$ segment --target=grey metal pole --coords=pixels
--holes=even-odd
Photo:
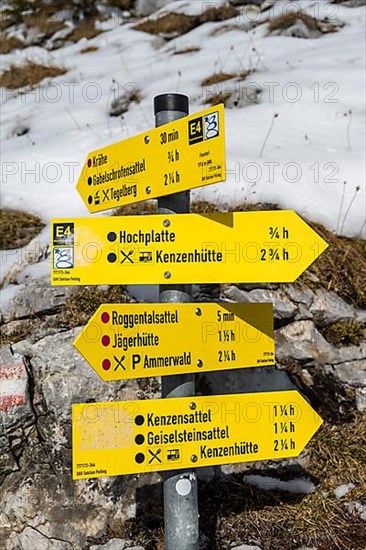
[[[165,531],[165,550],[197,550],[199,541],[199,522],[197,488],[197,476],[194,470],[167,471],[164,475],[164,509]],[[154,98],[154,110],[156,127],[163,125],[188,115],[189,111],[189,99],[186,95],[172,93],[159,95]],[[162,377],[162,397],[184,397],[193,396],[195,392],[195,385],[194,374]],[[186,191],[159,198],[158,203],[158,214],[188,213],[190,209],[190,192]],[[160,285],[159,293],[161,302],[167,303],[188,302],[192,301],[191,294],[191,285]]]

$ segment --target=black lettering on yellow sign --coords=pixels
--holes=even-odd
[[[213,447],[209,447],[206,445],[201,445],[200,450],[200,458],[206,459],[211,458],[243,455],[254,454],[258,454],[258,444],[251,442],[242,442],[238,444],[235,441],[234,445],[226,446]]]

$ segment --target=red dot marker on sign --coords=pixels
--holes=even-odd
[[[87,163],[89,168],[90,168],[92,164],[92,160],[89,158]]]
[[[102,363],[102,368],[107,371],[108,370],[110,369],[111,365],[111,363],[109,359],[104,359]]]
[[[108,346],[110,343],[110,337],[107,335],[105,335],[103,336],[101,341],[102,341],[103,346]]]
[[[110,318],[109,314],[107,312],[103,312],[101,316],[101,319],[103,323],[108,323]]]

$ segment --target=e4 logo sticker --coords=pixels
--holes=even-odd
[[[188,126],[189,145],[193,145],[200,142],[217,137],[220,133],[219,122],[219,112],[215,112],[199,117],[198,117],[189,121]]]

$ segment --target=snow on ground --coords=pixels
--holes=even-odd
[[[260,89],[258,104],[226,110],[227,162],[228,181],[193,191],[193,198],[217,202],[223,206],[254,202],[271,202],[322,223],[331,230],[350,236],[365,236],[365,122],[364,118],[365,60],[365,9],[330,5],[328,1],[299,0],[296,4],[304,11],[345,25],[337,31],[313,40],[271,35],[265,23],[246,31],[250,21],[259,15],[252,10],[230,21],[205,24],[178,38],[165,43],[162,39],[133,29],[133,23],[118,24],[116,20],[102,23],[109,30],[90,41],[84,40],[50,52],[38,47],[31,47],[2,56],[2,70],[26,60],[66,67],[67,73],[26,93],[0,89],[2,97],[1,135],[2,171],[1,199],[3,207],[20,209],[39,215],[48,226],[52,217],[72,217],[89,215],[75,188],[86,155],[92,150],[134,135],[154,126],[152,102],[155,95],[166,92],[181,92],[190,96],[192,112],[202,110],[213,93],[235,90],[242,99],[251,90]],[[124,118],[108,116],[108,110],[112,100],[126,91],[139,91],[143,99],[140,104],[132,103]],[[201,87],[202,80],[216,72],[238,73],[250,69],[255,71],[246,80],[222,82],[212,87]],[[178,0],[163,8],[159,14],[174,10],[191,14],[204,9],[204,2]],[[27,135],[12,138],[15,126],[26,124],[31,129]],[[174,51],[193,47],[201,48],[198,52],[173,56]],[[281,13],[288,2],[275,2],[272,13]],[[98,47],[98,51],[82,54],[81,50],[91,44]],[[7,253],[3,258],[5,263],[15,260]]]
[[[291,493],[298,494],[307,494],[311,493],[315,491],[315,486],[309,479],[298,478],[290,480],[284,481],[268,476],[258,475],[252,474],[254,475],[246,475],[242,478],[246,483],[250,484],[267,491],[274,490],[278,490]]]
[[[335,488],[334,493],[337,499],[339,499],[346,495],[351,489],[355,488],[355,486],[353,483],[349,483],[347,484],[343,484]]]

